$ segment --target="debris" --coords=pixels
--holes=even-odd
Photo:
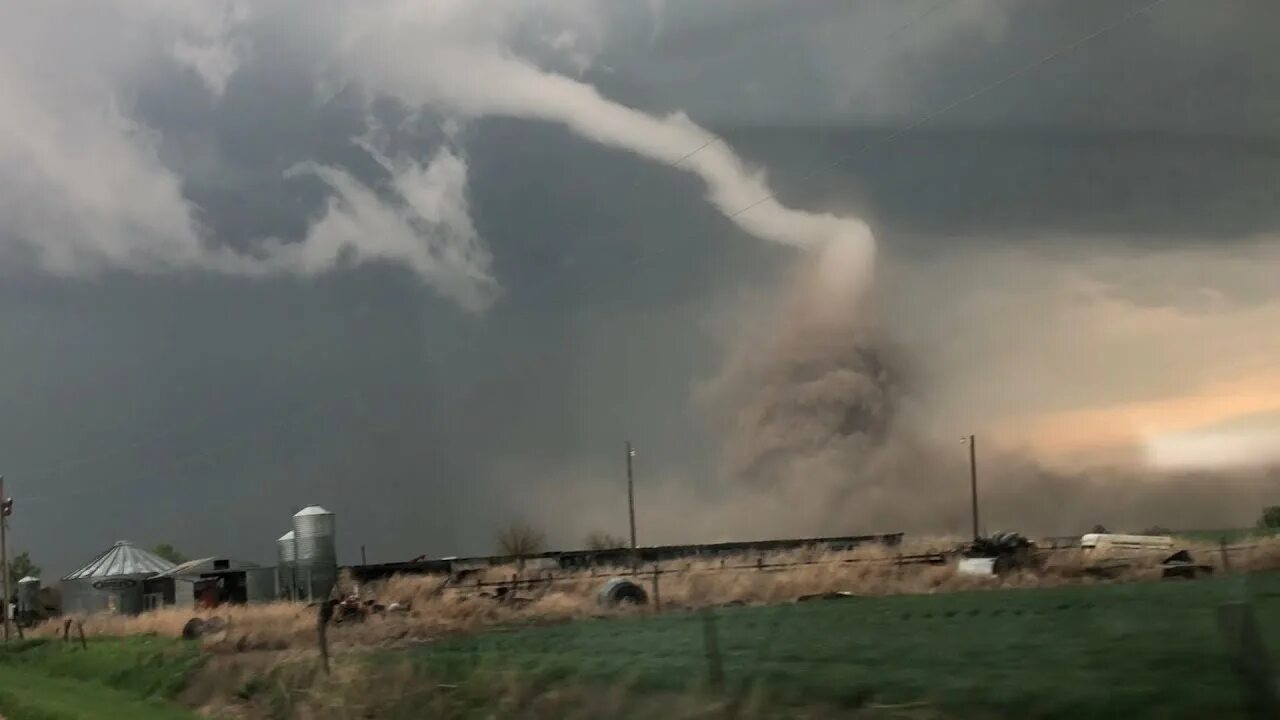
[[[1039,566],[1034,544],[1024,536],[1015,532],[997,532],[990,536],[976,539],[964,550],[958,569],[961,574],[988,576],[1002,574],[1011,570]]]
[[[647,603],[648,598],[645,590],[635,582],[624,578],[615,578],[608,581],[600,590],[597,597],[598,604],[603,607],[612,607],[622,604],[638,605]]]
[[[230,626],[226,619],[217,616],[208,618],[193,617],[184,624],[181,636],[185,639],[197,639],[225,631]]]
[[[960,559],[957,568],[957,572],[962,575],[981,576],[994,576],[996,572],[995,569],[996,558],[992,557],[966,557]]]
[[[1138,535],[1099,533],[1088,533],[1081,537],[1080,545],[1082,549],[1092,551],[1097,554],[1105,554],[1119,552],[1153,552],[1172,549],[1174,542],[1172,537],[1165,535]]]
[[[1003,531],[992,534],[991,536],[974,540],[965,555],[969,557],[998,557],[1011,555],[1032,548],[1033,544],[1024,536],[1016,532]]]
[[[830,591],[830,592],[810,594],[799,596],[795,602],[806,602],[820,600],[825,600],[848,599],[860,597],[852,592],[844,591]]]
[[[451,570],[449,581],[455,584],[461,584],[468,581],[479,578],[480,572],[480,568],[460,568]]]
[[[1196,564],[1188,550],[1183,549],[1171,555],[1161,562],[1161,579],[1193,579],[1200,575],[1207,575],[1212,573],[1214,568],[1208,565]]]
[[[204,619],[197,617],[193,617],[184,624],[182,632],[183,639],[197,639],[204,634]]]
[[[333,616],[332,621],[336,623],[349,622],[363,622],[371,616],[384,614],[388,609],[374,599],[360,600],[357,595],[353,594],[342,600],[331,600],[330,602],[333,606]]]
[[[1126,571],[1133,566],[1127,562],[1111,562],[1109,563],[1100,563],[1091,565],[1084,568],[1084,574],[1103,579],[1114,579],[1119,577]]]
[[[524,606],[534,602],[533,598],[520,597],[515,594],[515,589],[504,585],[496,587],[493,593],[485,592],[481,592],[479,596],[496,600],[498,602],[505,605]]]

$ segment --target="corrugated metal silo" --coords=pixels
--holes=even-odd
[[[277,592],[282,597],[292,599],[297,596],[296,567],[296,553],[297,549],[294,530],[291,530],[277,539]]]
[[[296,560],[297,551],[294,531],[292,529],[277,539],[278,559],[278,563],[282,566],[293,564]]]
[[[27,576],[20,579],[17,584],[17,611],[20,615],[36,613],[41,610],[39,596],[42,583],[38,577]]]
[[[335,538],[336,525],[334,514],[317,505],[313,505],[302,509],[293,516],[293,531],[296,544],[296,562],[299,593],[310,599],[327,598],[337,579],[336,543]]]
[[[146,550],[134,546],[126,541],[119,541],[84,567],[62,578],[61,587],[63,612],[67,614],[96,612],[104,610],[128,614],[137,614],[144,609],[144,580],[174,568],[173,564]]]

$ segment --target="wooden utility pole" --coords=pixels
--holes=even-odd
[[[0,475],[0,573],[3,573],[4,613],[4,641],[8,642],[10,635],[10,584],[8,560],[6,531],[10,505],[4,490],[4,478]]]
[[[971,488],[972,520],[972,527],[973,537],[975,541],[980,538],[977,484],[976,457],[976,436],[970,435],[968,439],[970,462]]]
[[[626,441],[626,460],[627,482],[628,505],[630,536],[630,546],[632,553],[632,562],[633,570],[638,567],[638,557],[636,527],[634,503],[633,460],[635,453],[630,441]]]

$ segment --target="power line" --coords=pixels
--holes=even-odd
[[[957,100],[927,113],[908,125],[879,140],[866,143],[852,153],[837,158],[826,167],[833,167],[861,155],[875,146],[889,144],[916,128],[1017,78],[1028,74],[1055,60],[1067,55],[1099,37],[1118,28],[1140,15],[1155,10],[1165,0],[1151,0],[1114,20],[1039,58],[1016,69],[997,80],[980,87]],[[650,244],[639,254],[619,264],[625,267],[633,267],[645,260],[666,252],[670,243],[662,245]],[[776,193],[769,193],[730,214],[721,214],[725,219],[732,220],[762,203],[776,197]],[[901,26],[900,31],[920,21],[955,0],[942,0],[913,21]],[[709,141],[674,163],[664,163],[672,166],[685,161],[698,151],[713,144]],[[602,283],[606,281],[605,276],[597,274],[592,277]],[[555,280],[548,275],[544,275],[545,282],[549,285]],[[813,177],[810,173],[800,175],[801,180]],[[612,237],[623,238],[623,233],[615,233]],[[687,239],[694,240],[697,236],[692,234]]]
[[[884,36],[883,44],[887,46],[895,40],[906,31],[918,23],[930,17],[944,7],[952,4],[956,0],[939,0],[923,11],[913,16],[908,20]],[[720,140],[720,138],[716,137],[682,157],[675,165],[679,164],[695,155],[708,146]],[[859,93],[873,77],[872,73],[864,72],[859,82],[850,94],[855,95]],[[878,63],[873,62],[868,65],[873,66]]]
[[[884,138],[866,143],[851,154],[839,157],[827,167],[835,167],[846,161],[860,156],[872,148],[890,143],[905,134],[945,114],[1014,80],[1037,71],[1052,61],[1069,54],[1099,37],[1121,26],[1142,14],[1148,13],[1167,0],[1152,0],[1124,14],[1115,20],[1039,58],[1019,67],[1012,72],[967,94],[952,102],[926,113],[907,125],[900,128]],[[768,193],[727,216],[732,219],[775,197],[776,193]],[[801,175],[802,179],[812,178],[811,174]]]
[[[671,164],[672,168],[676,168],[686,160],[692,157],[702,150],[711,145],[721,141],[720,137],[716,136],[687,153]]]

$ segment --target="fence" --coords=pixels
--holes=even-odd
[[[512,591],[522,589],[547,591],[558,584],[580,583],[606,577],[629,576],[654,587],[655,593],[660,592],[660,577],[737,572],[781,572],[806,568],[875,565],[903,568],[914,566],[945,566],[963,553],[963,546],[943,551],[887,555],[879,557],[853,557],[811,560],[769,561],[760,556],[753,562],[730,562],[722,558],[717,565],[696,565],[689,561],[680,567],[661,567],[658,563],[636,568],[600,568],[595,566],[561,571],[537,570],[513,573],[509,578],[484,578],[480,571],[463,571],[449,576],[437,590],[441,592],[478,592],[487,590]],[[1201,572],[1229,571],[1248,568],[1246,553],[1263,548],[1280,548],[1274,543],[1252,543],[1229,545],[1222,543],[1209,554],[1191,558],[1191,564]],[[1081,569],[1087,574],[1104,577],[1121,573],[1135,565],[1156,566],[1171,552],[1158,555],[1107,555]],[[1036,549],[1042,559],[1066,552],[1082,552],[1078,546],[1052,545]],[[1280,562],[1280,552],[1275,559]]]
[[[587,580],[605,576],[632,575],[648,578],[658,576],[752,570],[762,572],[828,565],[834,566],[869,563],[903,566],[910,565],[945,565],[952,553],[935,552],[931,553],[905,554],[882,558],[848,558],[833,560],[796,561],[788,562],[767,562],[761,557],[754,563],[727,564],[723,561],[717,566],[698,567],[664,568],[653,565],[647,569],[629,569],[615,568],[618,572],[601,573],[594,566],[582,571],[558,573],[551,571],[534,571],[529,577],[521,577],[521,573],[515,573],[511,579],[493,580],[482,580],[477,573],[474,580],[450,578],[443,587],[449,590],[461,590],[506,587],[511,588],[545,585],[558,582]]]
[[[346,568],[357,581],[365,582],[398,574],[444,575],[463,569],[469,570],[522,563],[536,564],[551,563],[564,570],[573,570],[600,567],[629,567],[635,564],[648,564],[678,560],[716,558],[743,554],[821,549],[832,551],[845,551],[864,546],[898,547],[902,542],[905,533],[892,533],[698,544],[641,547],[634,550],[627,548],[542,552],[522,556],[506,555],[459,558],[417,559],[407,562],[352,566]]]

